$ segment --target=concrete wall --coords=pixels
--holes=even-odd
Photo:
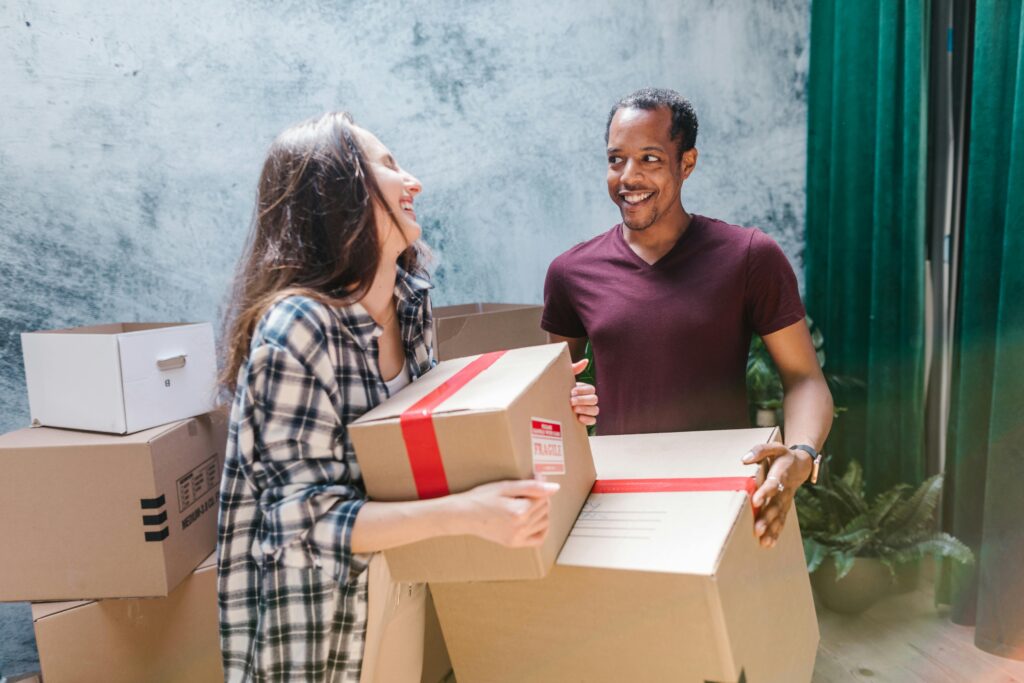
[[[760,227],[777,237],[801,273],[809,0],[759,2],[700,0],[461,2],[182,1],[163,3],[12,0],[0,6],[0,397],[0,431],[25,425],[28,418],[18,334],[23,331],[119,320],[215,320],[247,228],[259,166],[268,143],[283,127],[326,109],[346,108],[382,139],[426,187],[417,205],[427,240],[438,254],[436,304],[484,299],[538,302],[547,263],[562,250],[613,225],[618,214],[605,194],[603,136],[606,113],[616,98],[645,84],[677,88],[693,101],[701,118],[700,163],[683,194],[687,209]],[[23,607],[0,611],[0,673],[21,668],[35,656],[16,640],[32,642]]]

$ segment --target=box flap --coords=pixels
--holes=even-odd
[[[217,554],[215,550],[208,556],[198,565],[194,571],[197,572],[211,568],[216,566],[217,560]]]
[[[32,616],[33,622],[70,610],[87,605],[92,604],[96,600],[78,600],[76,601],[42,602],[31,604]]]
[[[175,427],[181,420],[168,424],[125,435],[46,427],[26,428],[0,435],[0,449],[50,448],[72,446],[109,446],[113,447],[146,444]]]
[[[482,372],[433,410],[437,415],[471,411],[484,412],[507,409],[536,379],[544,369],[556,362],[563,353],[568,360],[567,346],[563,342],[506,351],[495,363]],[[414,382],[355,421],[355,425],[395,419],[421,399],[448,381],[479,356],[471,356],[443,361]]]
[[[621,493],[591,493],[559,556],[558,565],[709,575],[714,574],[721,552],[745,506],[751,505],[746,492],[722,491]],[[725,477],[734,478],[756,477],[761,469],[758,465],[744,465],[740,459],[753,445],[773,440],[776,431],[773,427],[741,430],[592,437],[591,443],[598,480]]]
[[[40,330],[23,334],[73,334],[115,335],[171,327],[194,325],[210,325],[210,323],[193,323],[171,322],[155,323],[124,322],[120,323],[112,323],[51,330]]]

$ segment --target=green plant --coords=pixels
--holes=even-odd
[[[849,573],[857,557],[875,557],[887,566],[895,578],[895,566],[917,560],[929,554],[949,558],[962,563],[973,563],[972,552],[958,539],[935,530],[935,514],[942,488],[942,475],[934,475],[915,489],[908,484],[901,484],[879,494],[870,502],[865,498],[862,468],[858,462],[851,461],[842,477],[824,476],[817,486],[799,488],[796,499],[798,517],[804,540],[804,547],[808,570],[813,572],[829,557],[834,558],[837,580],[841,579]]]
[[[768,350],[760,336],[755,335],[752,339],[747,361],[746,374],[748,401],[752,411],[763,410],[777,411],[781,409],[784,394],[782,383],[775,365]],[[819,365],[824,369],[826,361],[823,334],[810,317],[805,317]],[[825,378],[834,395],[836,388],[859,386],[863,384],[850,377],[825,373]],[[838,417],[846,408],[837,405],[834,409],[834,416]]]

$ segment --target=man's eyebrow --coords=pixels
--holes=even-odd
[[[642,151],[651,151],[664,152],[664,148],[657,145],[652,146],[646,146],[640,149]],[[621,152],[620,148],[614,147],[608,147],[607,150],[607,154],[612,154]]]

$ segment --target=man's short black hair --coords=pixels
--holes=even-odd
[[[680,159],[683,153],[695,147],[698,129],[698,119],[691,103],[674,90],[661,88],[644,88],[634,92],[619,100],[611,109],[606,126],[605,142],[608,142],[611,122],[618,110],[629,108],[647,110],[655,110],[661,107],[667,107],[671,112],[672,118],[669,138],[677,142]]]

